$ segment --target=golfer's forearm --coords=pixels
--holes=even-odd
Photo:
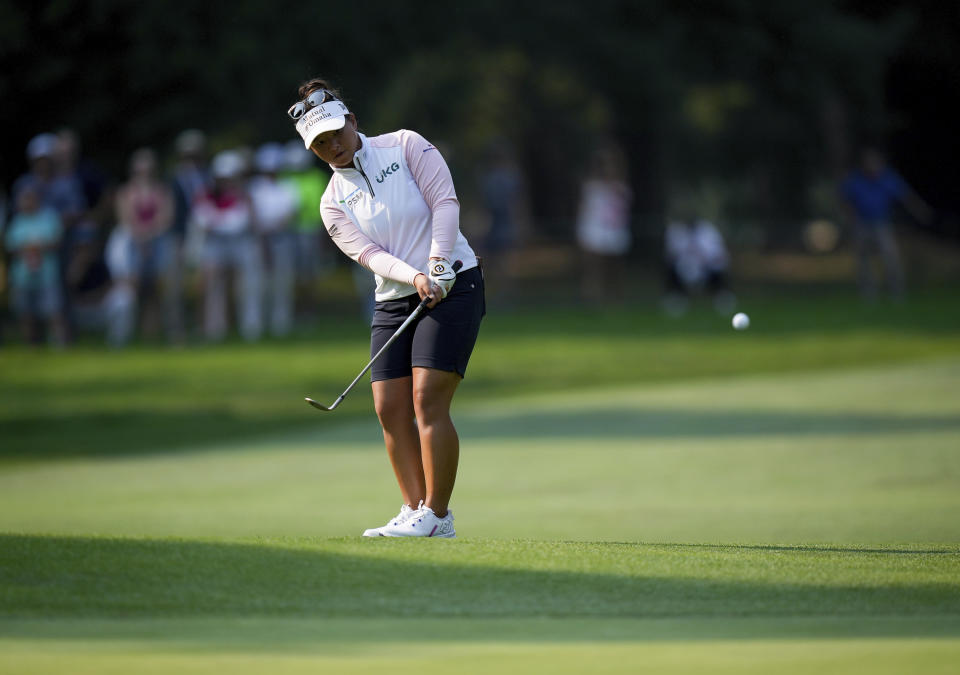
[[[459,234],[459,202],[454,198],[448,198],[432,207],[432,237],[430,253],[430,258],[450,259]]]
[[[371,244],[355,259],[363,266],[382,277],[403,283],[414,285],[414,280],[417,275],[423,273],[401,260],[393,256],[375,244]]]
[[[359,264],[384,278],[412,285],[414,277],[421,272],[404,261],[394,256],[372,241],[346,216],[331,209],[323,213],[325,226],[332,240],[343,253]]]
[[[459,234],[459,205],[450,171],[440,152],[419,134],[407,131],[402,137],[405,159],[424,200],[431,211],[432,229],[430,257],[447,259],[451,256]]]

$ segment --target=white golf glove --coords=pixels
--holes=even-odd
[[[456,272],[453,265],[447,259],[430,259],[429,264],[429,278],[431,282],[440,288],[442,293],[441,298],[445,298],[450,290],[456,282]]]

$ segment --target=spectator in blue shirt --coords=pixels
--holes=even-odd
[[[11,256],[11,265],[9,274],[11,305],[20,320],[26,341],[31,344],[39,342],[40,334],[36,327],[39,322],[47,322],[51,339],[61,347],[65,341],[65,326],[63,318],[63,299],[58,261],[56,252],[62,235],[61,219],[54,209],[42,204],[38,186],[27,184],[22,186],[17,198],[17,214],[12,218],[5,236],[6,247]]]
[[[893,209],[899,204],[918,220],[925,223],[930,220],[930,209],[910,187],[897,172],[888,166],[884,157],[877,149],[868,147],[863,150],[860,167],[850,172],[841,185],[841,196],[846,209],[846,214],[853,227],[857,256],[858,280],[861,292],[866,299],[875,298],[876,290],[871,265],[874,252],[879,255],[883,267],[885,282],[894,298],[901,298],[903,294],[903,274],[900,256],[893,230]]]

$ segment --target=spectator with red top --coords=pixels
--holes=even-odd
[[[139,306],[143,308],[148,330],[156,324],[154,306],[158,295],[164,327],[171,342],[180,342],[183,338],[179,265],[177,245],[172,229],[174,214],[174,199],[170,187],[160,179],[155,153],[149,149],[141,149],[132,154],[129,181],[118,189],[115,199],[117,226],[107,243],[107,257],[114,283],[108,298],[108,333],[111,344],[122,346],[131,336]]]

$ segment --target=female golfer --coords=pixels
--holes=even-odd
[[[475,254],[459,230],[459,206],[450,172],[438,150],[417,133],[406,129],[370,138],[359,132],[357,120],[326,80],[312,79],[299,87],[299,101],[288,110],[306,146],[330,166],[334,174],[321,200],[321,216],[330,237],[345,254],[375,274],[376,288],[370,355],[375,354],[422,300],[430,299],[426,310],[371,368],[372,391],[387,450],[404,502],[399,514],[384,526],[364,531],[364,536],[394,536],[455,537],[453,515],[448,508],[458,466],[459,440],[450,416],[451,400],[465,372],[485,310],[483,277]]]

